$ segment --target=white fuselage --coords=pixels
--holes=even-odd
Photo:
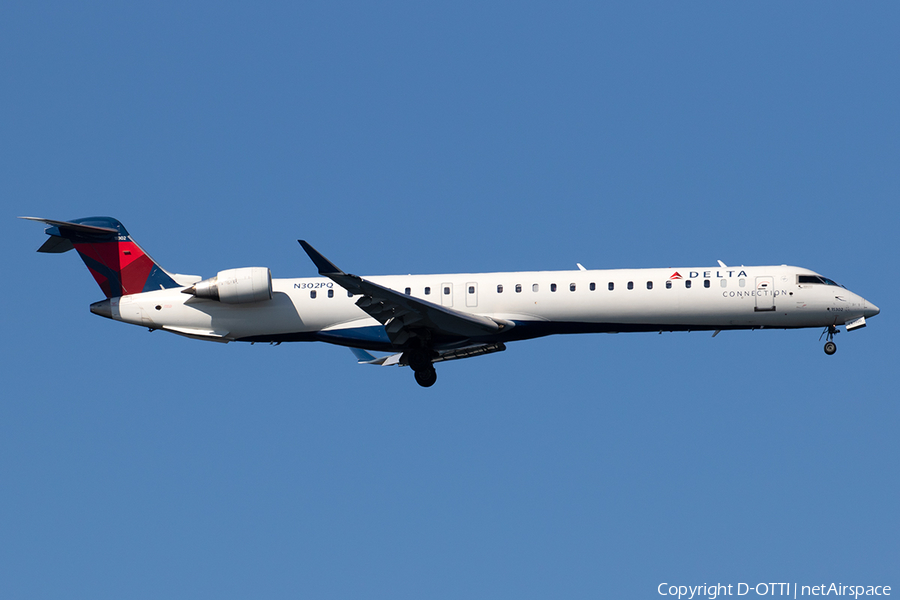
[[[858,295],[838,285],[800,282],[800,275],[817,275],[806,269],[788,266],[593,270],[390,276],[366,277],[369,281],[435,304],[516,324],[496,338],[505,341],[561,333],[818,327],[835,326],[879,313],[877,308]],[[357,298],[326,277],[272,280],[273,298],[267,301],[231,305],[194,297],[172,288],[109,299],[108,313],[94,311],[117,320],[198,338],[220,341],[323,341],[371,349],[392,349],[380,323],[354,304]]]

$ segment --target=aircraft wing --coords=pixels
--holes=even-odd
[[[333,264],[304,240],[298,240],[318,269],[319,274],[329,278],[352,294],[361,296],[355,304],[383,325],[392,342],[401,345],[414,336],[427,338],[434,334],[467,338],[490,335],[514,325],[509,322],[469,313],[442,306],[398,292],[351,274],[347,274]]]
[[[462,359],[506,350],[505,344],[501,342],[487,344],[476,344],[461,348],[439,351],[430,359],[433,363]],[[377,357],[364,350],[356,348],[349,348],[360,364],[365,364],[383,366],[408,366],[408,362],[405,361],[403,352],[385,356]]]

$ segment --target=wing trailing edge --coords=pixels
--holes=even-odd
[[[500,342],[489,344],[478,344],[450,350],[439,351],[431,359],[431,363],[443,362],[485,355],[506,350],[505,343]],[[367,351],[356,348],[349,348],[360,364],[367,364],[381,366],[410,366],[404,357],[405,353],[397,353],[380,357],[376,357]]]
[[[357,300],[356,305],[383,325],[392,343],[402,346],[417,334],[417,330],[463,338],[475,338],[489,336],[514,325],[512,322],[460,311],[433,303],[396,291],[343,271],[335,265],[304,240],[298,240],[322,276],[328,277],[352,294],[362,296]]]

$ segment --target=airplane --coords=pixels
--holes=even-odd
[[[267,267],[228,268],[209,278],[171,273],[159,266],[135,241],[119,221],[110,217],[93,217],[64,221],[33,217],[19,218],[46,223],[48,238],[37,252],[61,253],[76,249],[107,298],[90,305],[91,312],[103,317],[200,340],[280,343],[317,341],[349,347],[361,364],[410,367],[419,386],[428,387],[436,383],[435,363],[505,351],[507,343],[558,334],[640,332],[713,331],[713,337],[724,330],[824,328],[826,354],[833,355],[837,348],[833,339],[840,325],[850,332],[866,326],[866,320],[880,313],[877,306],[833,281],[807,269],[788,265],[727,267],[721,260],[716,267],[588,270],[578,263],[578,270],[359,277],[342,271],[304,240],[297,240],[317,269],[319,277],[273,279]],[[377,357],[370,352],[390,352]]]

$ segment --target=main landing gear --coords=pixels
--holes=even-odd
[[[416,382],[423,387],[431,387],[437,380],[437,374],[432,362],[432,352],[425,349],[410,350],[406,352],[403,358],[414,372]]]
[[[824,352],[830,356],[836,353],[837,347],[833,340],[834,335],[840,332],[833,324],[826,329],[820,337],[820,339],[827,334],[826,340],[827,340],[824,346]]]
[[[431,387],[437,381],[437,374],[435,369],[432,367],[426,370],[420,370],[414,372],[416,382],[423,387]]]

